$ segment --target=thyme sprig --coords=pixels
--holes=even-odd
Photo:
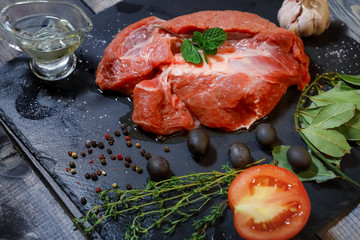
[[[203,210],[211,206],[212,210],[209,214],[193,222],[194,232],[191,236],[191,239],[204,239],[206,235],[206,229],[215,223],[216,219],[220,218],[227,207],[227,195],[229,186],[232,181],[243,169],[235,169],[228,166],[230,165],[223,165],[221,169],[225,172],[214,171],[198,173],[192,173],[182,176],[174,176],[170,178],[159,182],[149,181],[144,189],[133,189],[123,191],[119,189],[108,189],[99,193],[99,197],[103,203],[93,207],[82,217],[73,219],[75,224],[80,224],[84,228],[84,232],[88,233],[94,230],[109,219],[116,219],[120,217],[132,218],[131,222],[126,230],[124,239],[139,239],[144,236],[147,237],[150,231],[155,228],[161,228],[165,234],[172,234],[178,225],[189,220]],[[226,198],[220,204],[212,205],[215,197],[221,197]],[[93,225],[86,227],[83,225],[88,221]],[[255,165],[264,160],[261,160],[247,166]],[[150,223],[144,219],[153,219]]]
[[[340,170],[340,164],[341,156],[350,152],[350,147],[346,142],[350,140],[355,140],[347,136],[341,128],[344,124],[348,128],[356,128],[351,125],[349,119],[345,119],[346,115],[342,115],[342,118],[336,116],[337,111],[330,112],[330,105],[337,107],[336,104],[339,106],[345,106],[345,104],[354,104],[353,110],[349,110],[352,119],[358,123],[358,117],[355,113],[359,111],[359,106],[360,96],[358,91],[360,84],[360,76],[346,75],[332,72],[320,75],[318,74],[315,78],[302,92],[295,111],[294,116],[295,128],[308,147],[314,155],[325,163],[332,171],[356,186],[360,188],[360,184],[349,177]],[[331,145],[331,141],[340,147],[338,151],[333,151],[334,147]],[[325,98],[323,93],[327,94],[331,91],[334,95]],[[325,127],[318,123],[326,123],[328,126],[332,124],[332,127]],[[313,97],[322,95],[320,100]],[[335,94],[341,98],[334,99]],[[327,84],[330,91],[325,89]],[[318,103],[313,104],[318,100]]]

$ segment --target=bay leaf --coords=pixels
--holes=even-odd
[[[331,104],[327,105],[320,109],[311,124],[312,127],[319,127],[327,129],[332,128],[338,127],[352,119],[355,114],[355,110],[356,108],[355,104],[351,103],[344,103],[340,104]]]
[[[331,171],[327,170],[321,161],[315,157],[311,155],[312,159],[312,162],[310,166],[306,171],[296,172],[292,169],[291,165],[288,163],[287,159],[286,154],[290,146],[287,146],[281,145],[279,146],[275,146],[273,149],[272,153],[274,160],[278,161],[278,166],[281,167],[285,168],[291,171],[297,175],[302,182],[307,181],[311,181],[316,180],[316,182],[324,182],[331,179],[335,178],[337,176]]]
[[[349,75],[338,73],[337,74],[340,78],[348,83],[358,86],[360,86],[360,75]]]
[[[358,109],[355,113],[354,117],[349,121],[345,123],[336,129],[340,132],[340,133],[344,135],[347,140],[352,141],[360,141],[360,112]]]
[[[325,129],[311,126],[300,130],[305,136],[314,146],[316,148],[321,152],[333,157],[341,157],[350,152],[351,147],[347,142],[345,137],[341,133],[336,130],[332,129]]]
[[[336,91],[328,90],[330,91],[322,92],[321,94],[314,96],[309,96],[309,99],[315,103],[318,107],[323,106],[325,106],[331,104],[352,103],[354,103],[359,110],[360,110],[360,95],[358,91],[357,90],[345,91]]]
[[[313,108],[303,109],[299,111],[299,115],[309,124],[311,124],[316,116],[317,116],[319,112],[322,108],[323,107],[315,107]]]

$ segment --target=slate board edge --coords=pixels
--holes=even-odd
[[[14,134],[12,130],[5,122],[0,115],[0,126],[6,134],[10,139],[22,156],[34,171],[47,188],[57,201],[64,210],[71,220],[75,217],[81,217],[84,215],[80,211],[67,195],[60,187],[41,164],[31,153],[19,138]],[[100,235],[96,232],[94,232],[92,237],[84,235],[84,239],[102,239]],[[90,224],[89,222],[85,225]]]

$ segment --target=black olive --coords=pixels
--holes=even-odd
[[[272,147],[273,143],[274,145],[277,139],[277,134],[275,129],[271,124],[267,123],[262,123],[258,125],[255,131],[256,140],[262,145],[266,147]]]
[[[307,170],[310,166],[312,161],[311,157],[309,153],[304,147],[300,146],[291,146],[287,152],[287,159],[292,168],[296,171],[302,171]]]
[[[187,144],[189,151],[192,155],[194,158],[199,159],[204,158],[207,153],[209,149],[210,144],[210,140],[209,137],[206,132],[200,129],[194,129],[189,132],[187,136]]]
[[[231,163],[234,168],[242,168],[249,164],[251,160],[251,154],[249,149],[247,145],[241,142],[236,142],[232,144],[231,144],[228,151],[228,157]]]
[[[152,180],[156,181],[160,181],[168,178],[170,174],[170,165],[168,161],[165,158],[161,156],[151,157],[147,162],[147,170]]]

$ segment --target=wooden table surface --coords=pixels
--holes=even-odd
[[[0,129],[0,235],[0,239],[85,239],[79,231],[73,231],[74,227],[71,220],[72,216],[66,207],[62,206],[52,192],[51,187],[45,185],[41,179],[17,150],[14,145],[4,131]],[[360,204],[358,203],[346,210],[323,228],[313,239],[321,239],[325,240],[342,239],[347,240],[356,239],[360,239]],[[352,21],[360,21],[357,14],[344,11],[341,3],[346,4],[356,3],[356,0],[347,1],[343,0],[330,3],[332,15],[334,15],[345,23],[350,25],[348,34],[359,42],[360,38],[359,33],[359,24],[352,24]],[[95,13],[120,1],[121,0],[109,0],[105,1],[95,0],[83,0]],[[9,48],[7,44],[0,40],[0,65],[13,58],[18,54],[16,50]],[[15,2],[10,0],[2,0],[0,3],[0,9],[9,2]],[[0,39],[7,39],[6,34],[0,29]],[[360,2],[357,6],[353,7],[354,11],[360,7]]]

